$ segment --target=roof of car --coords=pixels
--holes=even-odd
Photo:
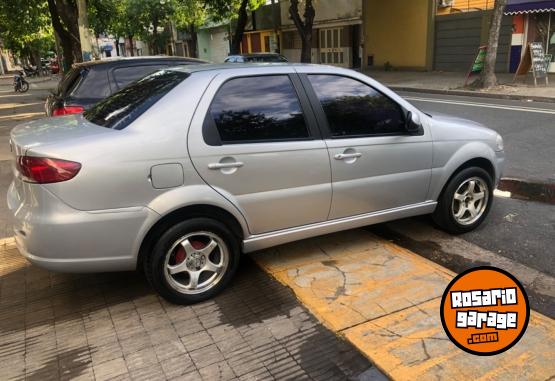
[[[259,52],[255,53],[241,54],[230,55],[227,57],[251,57],[270,56],[281,56],[281,55],[277,53],[263,52]]]
[[[272,67],[293,67],[297,68],[310,67],[317,67],[328,71],[332,70],[339,71],[348,71],[350,70],[334,66],[317,64],[281,62],[257,62],[255,63],[237,63],[232,65],[226,64],[206,64],[190,65],[170,67],[169,70],[175,70],[190,73],[206,71],[219,71],[226,70],[249,69],[262,69]]]
[[[113,57],[100,60],[89,61],[76,63],[72,66],[77,67],[86,67],[96,65],[102,65],[119,64],[128,62],[159,61],[184,61],[193,63],[198,64],[203,64],[208,62],[199,59],[187,57],[158,55],[159,56],[145,56],[123,57]]]

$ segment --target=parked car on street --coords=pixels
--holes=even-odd
[[[125,58],[121,57],[96,61],[92,61],[76,64],[65,75],[54,92],[46,100],[45,109],[47,116],[58,116],[82,112],[101,100],[132,82],[160,69],[178,65],[186,65],[204,63],[205,61],[185,57],[147,56]]]
[[[50,70],[51,74],[58,74],[59,72],[59,65],[57,60],[52,60],[50,64]]]
[[[493,190],[501,176],[504,160],[503,140],[499,134],[472,121],[445,116],[425,114],[386,87],[359,72],[334,67],[296,64],[189,65],[157,71],[104,99],[85,113],[24,123],[11,131],[10,142],[16,163],[16,174],[8,193],[8,205],[13,214],[16,243],[21,253],[31,262],[51,270],[69,272],[92,272],[143,269],[156,291],[174,303],[191,303],[209,298],[226,287],[238,266],[240,254],[318,235],[416,215],[431,214],[439,226],[451,233],[469,232],[484,222],[493,202]]]
[[[251,54],[229,55],[224,61],[224,63],[262,63],[264,62],[271,63],[288,62],[288,60],[283,56],[279,54],[275,53],[251,53]]]

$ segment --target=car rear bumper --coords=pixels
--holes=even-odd
[[[12,213],[15,239],[19,251],[31,262],[46,269],[63,272],[95,272],[132,270],[136,268],[140,239],[159,216],[153,211],[144,207],[140,207],[95,211],[82,211],[71,208],[40,185],[25,183],[17,179],[11,184],[8,194],[8,206]]]

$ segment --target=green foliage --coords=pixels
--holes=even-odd
[[[206,7],[200,0],[176,0],[175,5],[175,11],[173,18],[178,29],[195,29],[202,25],[206,22],[208,14]]]
[[[54,44],[54,40],[46,1],[40,0],[2,0],[0,3],[0,37],[3,41],[5,47],[12,50],[15,54],[23,57],[30,56],[34,53],[44,55],[48,50],[52,50]]]
[[[242,0],[199,0],[204,4],[208,10],[211,19],[216,22],[237,18],[239,9],[241,5]],[[267,2],[264,0],[248,0],[247,7],[248,11],[254,11]]]

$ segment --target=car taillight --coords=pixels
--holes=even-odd
[[[69,180],[77,175],[81,168],[81,164],[76,162],[69,161],[58,159],[28,156],[17,156],[17,168],[21,175],[24,181],[41,184],[61,182]]]
[[[59,116],[72,114],[76,114],[80,113],[84,111],[84,109],[82,106],[70,105],[68,106],[64,106],[56,108],[52,111],[52,116]]]

